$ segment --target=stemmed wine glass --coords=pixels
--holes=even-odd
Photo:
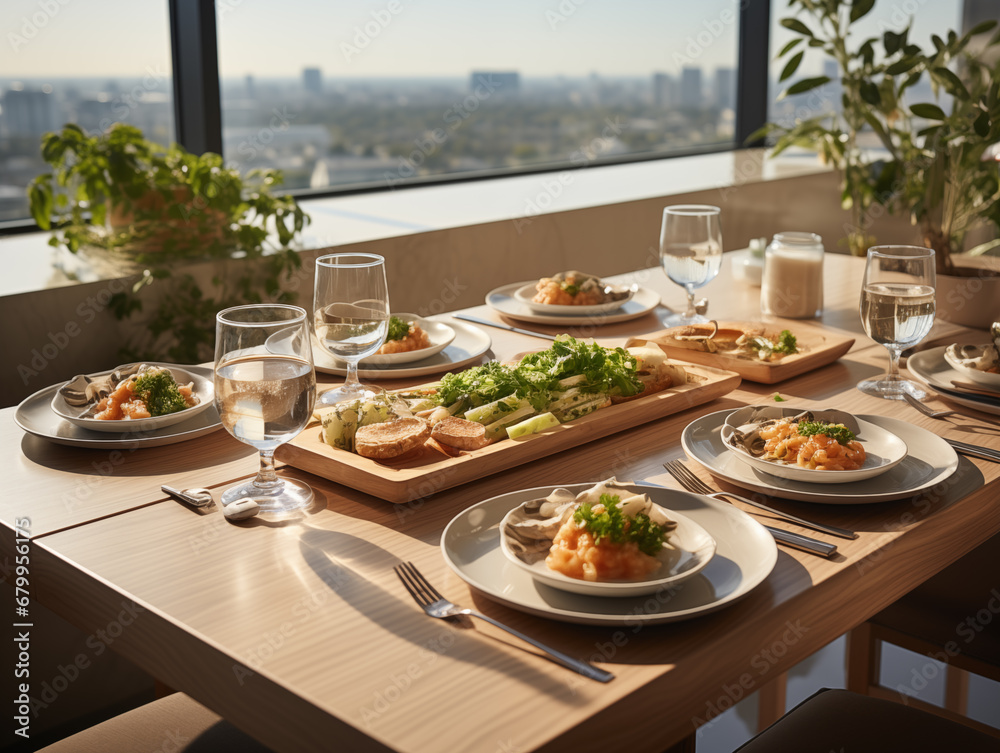
[[[317,259],[316,267],[314,307],[314,320],[317,339],[334,356],[347,364],[347,377],[342,386],[324,393],[319,398],[320,404],[329,405],[346,400],[370,397],[376,393],[364,388],[358,380],[357,367],[359,361],[377,352],[386,339],[389,319],[389,304],[383,257],[373,254],[351,253],[327,255]]]
[[[275,474],[273,454],[276,448],[299,434],[310,420],[315,401],[316,387],[307,311],[295,306],[272,304],[251,304],[226,309],[216,314],[215,402],[223,425],[237,440],[257,448],[260,454],[260,470],[254,480],[226,490],[221,497],[223,506],[248,496],[259,504],[262,512],[285,513],[308,506],[314,497],[309,485],[290,479],[281,479]]]
[[[686,325],[709,321],[695,311],[694,290],[701,287],[716,277],[720,269],[723,251],[719,207],[705,205],[675,205],[664,208],[660,239],[660,258],[666,274],[671,281],[684,287],[687,293],[687,311],[683,314],[674,314],[663,320],[666,326]]]
[[[898,362],[901,352],[919,342],[929,333],[935,317],[935,251],[915,246],[877,246],[869,249],[860,302],[861,320],[867,335],[876,342],[885,346],[889,352],[889,368],[887,373],[875,379],[864,380],[856,386],[863,393],[887,399],[902,400],[905,392],[919,400],[928,395],[917,383],[903,378],[898,374]]]

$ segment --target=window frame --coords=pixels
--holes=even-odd
[[[500,168],[465,174],[446,174],[409,179],[391,187],[380,184],[361,184],[321,189],[300,189],[287,191],[298,199],[323,198],[410,189],[431,185],[454,184],[580,169],[725,152],[758,145],[747,143],[747,138],[767,121],[769,44],[771,0],[738,0],[738,13],[735,132],[732,145],[726,146],[683,149],[667,154],[639,154],[600,158],[586,164],[554,163],[518,169]],[[189,151],[200,154],[208,151],[223,154],[222,110],[219,71],[217,23],[215,0],[167,0],[170,29],[176,141]],[[40,230],[32,219],[0,222],[0,235]]]

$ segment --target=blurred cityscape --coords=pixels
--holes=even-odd
[[[283,170],[286,188],[303,189],[376,184],[388,189],[416,177],[563,163],[579,165],[627,154],[659,154],[699,147],[731,145],[734,131],[735,71],[729,67],[706,71],[691,66],[676,76],[658,72],[643,78],[605,78],[596,73],[583,77],[527,78],[514,71],[473,71],[461,78],[329,80],[318,68],[305,68],[299,80],[248,77],[222,81],[223,153],[227,162],[244,170],[268,167]],[[28,217],[25,188],[34,176],[47,170],[38,150],[42,135],[72,121],[94,135],[121,121],[140,127],[151,141],[167,144],[175,137],[170,75],[150,71],[137,80],[62,79],[13,81],[0,78],[0,221]]]
[[[678,75],[656,72],[646,77],[603,77],[596,73],[583,77],[527,78],[514,71],[474,71],[462,78],[328,80],[319,68],[305,68],[298,80],[250,77],[222,81],[223,153],[227,163],[244,171],[268,167],[283,170],[287,189],[376,186],[389,189],[418,177],[562,164],[580,165],[625,155],[657,155],[697,148],[730,146],[734,138],[736,70],[684,67]],[[94,135],[121,121],[137,126],[152,140],[166,145],[175,137],[170,75],[150,70],[136,80],[56,79],[48,81],[0,81],[0,221],[29,217],[25,188],[34,176],[47,170],[38,150],[42,135],[72,121]],[[822,71],[835,81],[813,92],[772,103],[770,118],[786,122],[840,108],[840,91],[835,68]],[[914,92],[914,97],[930,99],[930,89]]]

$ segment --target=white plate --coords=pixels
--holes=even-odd
[[[511,318],[533,323],[577,326],[610,324],[627,321],[641,317],[654,310],[660,303],[659,294],[640,286],[631,299],[619,307],[615,311],[588,315],[584,314],[538,314],[515,297],[515,292],[526,284],[522,282],[500,287],[489,292],[485,300],[486,304],[498,312]]]
[[[733,446],[729,440],[734,428],[750,422],[753,414],[763,412],[760,418],[787,418],[800,414],[803,409],[780,406],[748,406],[730,414],[721,428],[721,437],[728,450],[745,463],[770,475],[785,479],[817,484],[843,484],[869,479],[886,472],[903,461],[907,454],[907,445],[901,438],[881,427],[860,419],[842,411],[830,410],[813,410],[817,420],[833,423],[842,423],[852,430],[863,444],[867,457],[862,468],[855,470],[829,471],[811,469],[755,457],[740,447]]]
[[[677,528],[669,533],[667,539],[670,546],[665,546],[657,556],[661,562],[661,568],[646,578],[635,581],[593,582],[570,577],[548,568],[544,558],[530,564],[524,561],[510,548],[505,530],[507,517],[515,511],[516,507],[502,520],[500,532],[501,549],[508,560],[531,575],[537,580],[558,589],[574,593],[607,597],[622,597],[644,595],[656,592],[694,576],[708,565],[718,545],[704,528],[687,517],[673,510],[663,509],[664,514],[677,523]]]
[[[427,333],[430,343],[429,347],[417,350],[391,354],[373,355],[364,359],[359,363],[365,367],[376,366],[391,366],[425,360],[439,353],[454,341],[456,334],[455,329],[443,322],[420,317],[413,313],[392,314],[406,322],[414,321]]]
[[[584,305],[566,305],[537,303],[532,299],[537,292],[537,283],[528,283],[514,290],[514,298],[535,313],[545,315],[561,315],[576,316],[600,314],[618,310],[633,297],[636,291],[629,290],[628,297],[600,304]]]
[[[427,322],[447,321],[447,325],[455,331],[455,338],[449,345],[433,356],[409,363],[381,366],[364,362],[359,365],[358,376],[362,379],[403,379],[451,371],[474,363],[490,350],[492,342],[490,336],[480,328],[442,316],[426,318]],[[313,349],[315,368],[319,372],[342,376],[346,374],[346,364],[336,359],[323,348],[317,345]]]
[[[1000,395],[996,399],[985,396],[981,397],[965,393],[956,392],[952,384],[952,380],[963,380],[964,375],[953,368],[944,359],[945,346],[920,352],[908,358],[906,369],[915,377],[950,401],[993,415],[1000,415]]]
[[[703,527],[718,543],[716,554],[701,572],[675,587],[669,587],[652,595],[609,599],[566,592],[541,583],[506,559],[500,548],[499,523],[509,511],[523,502],[549,494],[554,486],[517,491],[489,499],[464,510],[449,523],[442,535],[441,548],[444,559],[460,578],[489,597],[512,608],[532,614],[565,622],[595,625],[627,625],[668,623],[703,615],[723,608],[746,596],[769,575],[777,559],[777,548],[771,535],[749,516],[728,503],[664,487],[635,485],[636,492],[649,494],[654,502],[670,510],[680,512]],[[563,485],[571,491],[578,492],[591,488],[591,484]]]
[[[63,382],[43,389],[26,398],[17,408],[14,418],[16,424],[26,432],[57,444],[85,448],[130,449],[140,447],[153,447],[177,443],[205,435],[223,427],[215,405],[182,423],[149,431],[142,430],[142,421],[132,422],[131,431],[123,434],[113,434],[94,432],[76,426],[56,415],[51,408],[52,399]],[[185,370],[209,379],[213,376],[212,367],[186,366]]]
[[[946,346],[944,354],[945,360],[950,364],[952,368],[964,375],[972,381],[978,384],[997,391],[997,397],[1000,398],[1000,374],[983,371],[963,364],[954,357],[952,355]],[[977,346],[980,355],[984,352],[986,348],[992,348],[992,344],[980,345]]]
[[[171,374],[179,385],[194,382],[194,395],[198,397],[199,403],[186,409],[165,415],[135,420],[102,420],[90,417],[84,418],[78,417],[86,408],[67,405],[59,390],[64,383],[57,386],[51,401],[51,409],[60,418],[80,428],[98,432],[119,434],[135,432],[146,433],[184,422],[207,410],[214,403],[214,376],[205,377],[196,372],[172,364],[151,362],[147,365],[166,368]],[[91,377],[102,377],[112,373],[114,369],[87,375]]]
[[[755,469],[744,463],[727,449],[721,438],[720,429],[731,411],[725,410],[703,416],[687,426],[681,436],[681,444],[687,455],[718,477],[738,486],[772,496],[802,501],[830,504],[864,504],[888,501],[913,496],[934,486],[949,477],[957,470],[959,462],[957,454],[942,438],[920,427],[892,418],[870,415],[858,417],[907,439],[908,454],[900,464],[876,478],[830,487],[779,478]]]

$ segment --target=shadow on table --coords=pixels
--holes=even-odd
[[[584,703],[569,682],[557,681],[537,667],[536,663],[541,656],[513,638],[501,640],[473,628],[465,619],[447,622],[426,616],[409,595],[391,569],[401,562],[399,558],[372,542],[341,532],[315,528],[305,528],[300,539],[300,548],[304,561],[335,594],[377,626],[411,643],[417,651],[413,656],[399,660],[408,665],[414,660],[428,671],[439,658],[459,661],[505,675],[568,704]],[[490,641],[523,651],[527,656],[522,658],[502,650],[491,650]],[[398,586],[398,592],[384,589],[386,573],[392,579],[388,582]],[[364,572],[375,573],[378,580],[369,579]]]
[[[249,472],[255,467],[253,459],[258,453],[255,449],[235,440],[219,441],[219,432],[175,444],[155,447],[129,448],[82,448],[59,445],[26,433],[21,442],[21,450],[25,458],[34,464],[55,470],[94,476],[149,476],[151,468],[155,468],[157,474],[164,476],[198,469],[215,467],[243,458],[247,459]]]

